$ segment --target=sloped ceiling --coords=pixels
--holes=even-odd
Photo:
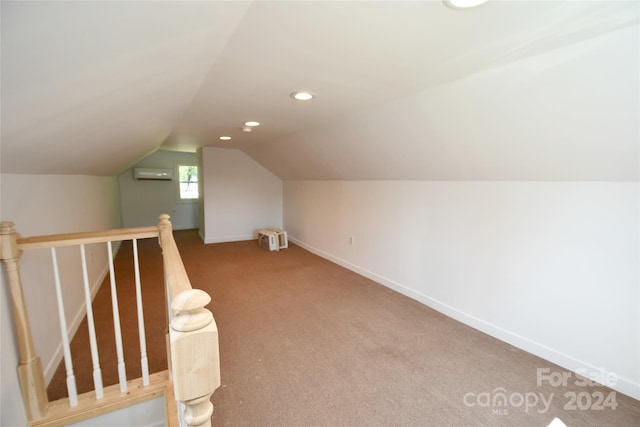
[[[248,3],[208,2],[8,2],[2,1],[2,172],[31,173],[113,175],[157,148],[178,123],[245,12]]]
[[[118,173],[156,148],[179,149],[212,146],[242,150],[283,179],[588,180],[637,181],[640,157],[639,6],[638,2],[491,2],[470,10],[452,10],[437,1],[407,2],[2,2],[2,171],[14,173],[63,173],[109,175]],[[305,88],[318,96],[305,104],[289,99],[289,93]],[[263,124],[250,133],[241,132],[243,121],[257,120]],[[229,143],[218,140],[221,134],[233,137]]]

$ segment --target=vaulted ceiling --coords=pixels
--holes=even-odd
[[[638,181],[640,157],[639,2],[491,1],[469,11],[446,8],[441,1],[197,2],[1,2],[2,172],[15,173],[115,175],[156,149],[193,149],[202,145],[242,150],[283,179],[588,180]],[[289,94],[301,88],[315,93],[316,99],[304,103],[290,99]],[[257,120],[262,124],[249,133],[240,129],[246,120]],[[221,135],[232,136],[231,142],[218,140]]]

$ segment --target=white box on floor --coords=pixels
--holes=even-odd
[[[271,251],[275,251],[279,250],[279,247],[277,235],[273,232],[265,229],[263,230],[259,230],[258,235],[258,242],[260,247]]]
[[[266,230],[270,231],[276,234],[277,240],[278,245],[279,249],[283,249],[288,248],[288,241],[287,232],[283,230],[276,228],[267,228]]]

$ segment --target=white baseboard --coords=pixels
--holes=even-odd
[[[252,234],[250,235],[242,235],[230,236],[210,237],[206,237],[203,239],[205,244],[216,243],[234,242],[239,241],[255,240],[257,238]]]
[[[305,243],[294,237],[288,236],[290,241],[319,256],[381,284],[415,300],[431,308],[484,333],[560,366],[573,372],[591,372],[596,373],[600,372],[601,368],[514,333],[459,310],[442,302],[407,287],[399,283],[360,267]],[[609,385],[612,389],[640,401],[640,383],[627,378],[618,377],[614,385]]]
[[[200,226],[196,224],[192,225],[178,225],[172,224],[172,228],[174,231],[181,230],[187,230],[198,229],[199,227]]]
[[[57,347],[51,360],[46,365],[44,369],[45,384],[48,386],[59,365],[63,359],[64,353],[62,343],[62,341]],[[86,306],[84,303],[78,310],[71,323],[67,325],[68,329],[68,336],[70,343],[73,338],[86,314]],[[106,264],[97,279],[90,285],[91,300],[93,301],[102,284],[109,272],[109,265]],[[121,246],[121,242],[116,242],[113,246],[113,253],[114,259],[117,254]]]

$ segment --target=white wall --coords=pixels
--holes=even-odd
[[[317,253],[414,298],[465,323],[571,370],[584,369],[593,372],[603,368],[620,376],[615,389],[640,399],[640,315],[639,184],[607,182],[524,182],[284,181],[284,226],[292,240]]]
[[[2,174],[1,187],[2,210],[0,216],[2,220],[15,222],[17,231],[23,236],[119,228],[121,224],[117,183],[116,178],[69,175],[36,175]],[[49,252],[40,249],[24,252],[20,264],[27,309],[32,328],[36,353],[41,357],[46,380],[50,379],[61,357],[59,325],[53,320],[58,318]],[[16,372],[18,361],[16,341],[12,331],[13,323],[5,274],[3,269],[0,295],[1,301],[2,334],[1,338],[2,376],[0,383],[2,387],[0,425],[14,426],[26,424]],[[58,261],[63,285],[64,299],[68,323],[79,322],[82,317],[81,307],[83,298],[80,286],[79,258],[76,252],[59,250]],[[89,245],[87,249],[89,281],[96,291],[106,271],[107,259],[106,246]]]
[[[159,150],[149,155],[132,167],[123,172],[118,178],[120,189],[123,223],[124,227],[152,226],[157,224],[159,215],[166,213],[170,215],[174,230],[198,228],[198,201],[180,201],[178,196],[177,177],[177,163],[197,164],[197,158],[195,153],[190,153]],[[136,180],[133,176],[133,167],[154,168],[166,168],[174,170],[174,180]]]
[[[165,398],[162,396],[157,398],[139,403],[135,405],[122,409],[110,412],[100,416],[76,423],[70,424],[69,427],[111,427],[115,426],[124,427],[164,427],[167,425],[166,421]]]
[[[268,227],[282,227],[282,181],[254,160],[239,150],[204,147],[202,151],[204,197],[204,226],[200,230],[206,243],[234,241],[256,239],[258,229]]]

